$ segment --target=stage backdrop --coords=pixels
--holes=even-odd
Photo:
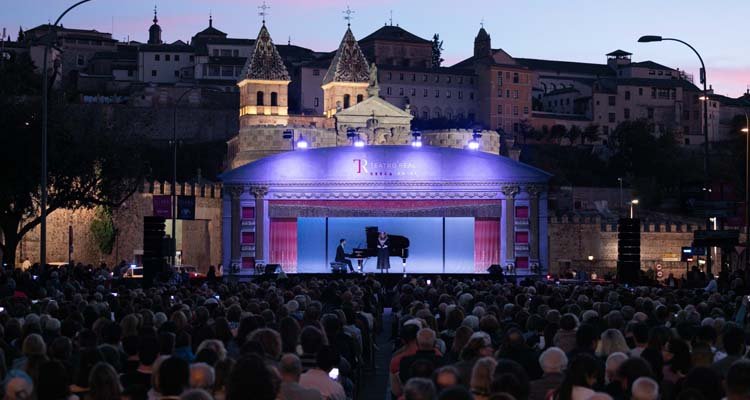
[[[298,218],[297,225],[298,251],[297,273],[319,273],[330,272],[329,264],[334,258],[339,239],[343,238],[347,240],[346,252],[351,252],[352,248],[366,246],[365,227],[374,226],[391,234],[405,236],[410,239],[410,256],[407,261],[407,273],[475,273],[474,231],[475,223],[473,218],[408,217],[364,218]],[[391,273],[401,273],[402,267],[400,258],[391,257]],[[371,258],[365,265],[364,270],[368,272],[376,272],[376,258]],[[326,261],[326,247],[328,252]]]

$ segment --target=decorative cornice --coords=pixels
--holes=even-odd
[[[508,187],[515,188],[517,194],[522,186],[531,184],[528,182],[502,181],[413,181],[391,180],[353,181],[326,181],[321,182],[305,181],[290,181],[286,182],[270,181],[261,181],[247,182],[246,184],[253,186],[263,186],[277,188],[296,188],[309,187],[313,188],[346,187],[411,187],[415,188],[444,187],[479,187],[488,188],[496,191],[501,188]],[[545,187],[543,184],[538,186]]]
[[[272,193],[271,198],[278,200],[410,200],[455,199],[494,199],[498,198],[498,192],[467,192],[462,192],[359,192],[307,192],[303,193],[295,192],[278,192]]]
[[[244,192],[244,188],[242,186],[238,185],[234,185],[232,186],[228,186],[226,187],[226,191],[232,199],[239,199],[243,192]]]
[[[541,185],[529,185],[525,187],[525,189],[529,194],[531,198],[536,198],[538,197],[540,193],[544,191],[544,187]]]

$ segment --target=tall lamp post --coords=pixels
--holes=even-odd
[[[92,0],[81,0],[69,7],[58,17],[53,25],[48,25],[48,32],[44,40],[44,49],[42,69],[42,127],[41,150],[41,176],[40,185],[41,192],[40,207],[41,211],[40,220],[40,263],[43,268],[46,264],[46,220],[47,216],[48,178],[47,154],[48,118],[48,56],[53,40],[53,27],[57,27],[61,20],[68,12],[82,4]]]
[[[746,127],[741,130],[746,134],[746,158],[745,197],[745,231],[746,235],[745,248],[745,269],[747,272],[750,265],[750,214],[750,140],[750,116],[745,112],[746,123]]]
[[[704,62],[701,56],[695,48],[688,43],[682,40],[674,38],[665,38],[661,36],[651,35],[647,35],[639,37],[638,42],[643,43],[670,41],[678,42],[690,48],[696,55],[701,63],[700,76],[700,82],[703,86],[703,123],[704,145],[704,161],[705,187],[710,189],[709,149],[708,118],[708,109],[709,95],[707,87],[706,71]],[[706,258],[707,273],[711,274],[711,260],[710,249],[708,249]],[[710,230],[711,225],[710,218],[707,218],[706,226],[706,230]],[[710,192],[706,191],[707,201]]]

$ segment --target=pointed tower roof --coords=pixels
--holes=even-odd
[[[279,81],[289,81],[290,77],[282,59],[277,50],[264,23],[255,42],[255,47],[244,68],[240,79],[268,80]]]
[[[323,80],[323,85],[333,82],[350,82],[365,83],[369,82],[369,68],[368,63],[353,34],[350,28],[347,28],[346,32],[334,57],[329,68],[326,73]]]

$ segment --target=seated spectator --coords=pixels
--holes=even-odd
[[[89,390],[84,399],[87,400],[103,400],[120,399],[122,390],[118,375],[114,368],[109,364],[105,362],[98,362],[91,370],[89,378]]]
[[[300,360],[295,354],[286,354],[282,356],[279,366],[279,370],[281,377],[280,398],[286,400],[322,400],[322,396],[319,390],[312,388],[308,388],[302,387],[299,383],[302,372],[302,365]]]
[[[727,400],[745,400],[750,398],[750,361],[744,360],[733,363],[728,369],[726,377],[726,396]]]
[[[634,381],[632,387],[631,391],[632,395],[632,400],[657,400],[659,397],[659,387],[658,383],[654,380],[650,378],[646,377],[640,377]]]
[[[328,374],[339,364],[340,357],[335,349],[330,346],[324,346],[318,353],[316,360],[316,367],[309,370],[301,375],[299,383],[303,388],[317,389],[325,400],[346,400],[346,395],[343,386]]]
[[[539,356],[539,364],[543,372],[542,377],[531,382],[530,389],[529,400],[545,400],[550,393],[559,387],[563,380],[564,376],[563,374],[567,367],[568,361],[566,354],[560,348],[554,347],[550,347]]]
[[[491,393],[491,387],[494,373],[497,363],[494,358],[489,357],[485,357],[478,360],[473,369],[470,382],[470,388],[475,400],[487,400]]]
[[[576,316],[570,313],[563,315],[560,319],[560,329],[554,337],[553,342],[554,346],[559,348],[567,353],[571,352],[576,346],[576,330],[578,326],[578,320]]]
[[[562,382],[555,394],[555,398],[559,400],[586,400],[595,394],[592,388],[596,381],[597,377],[600,373],[599,369],[600,363],[592,356],[586,353],[582,353],[573,358]]]
[[[215,381],[214,368],[206,363],[195,363],[190,365],[190,370],[189,387],[195,389],[203,389],[208,391],[212,391]]]
[[[716,370],[722,377],[726,377],[729,369],[733,363],[741,359],[745,353],[746,349],[744,332],[739,328],[734,325],[730,325],[725,327],[722,337],[722,342],[726,356],[712,364],[712,368]]]
[[[436,392],[432,381],[424,378],[411,378],[404,386],[404,400],[434,400],[436,397]]]
[[[407,356],[402,358],[399,366],[399,378],[401,383],[406,383],[411,377],[418,377],[429,378],[436,369],[442,366],[443,360],[439,353],[435,347],[436,334],[432,329],[424,328],[418,331],[416,340],[417,346],[417,350],[413,355]]]
[[[456,368],[452,366],[445,366],[436,370],[433,375],[433,382],[438,392],[442,391],[444,389],[460,384],[460,377],[458,372]]]
[[[190,378],[190,369],[188,363],[182,359],[173,356],[165,359],[158,367],[158,386],[161,399],[177,399],[185,390],[189,388]]]

